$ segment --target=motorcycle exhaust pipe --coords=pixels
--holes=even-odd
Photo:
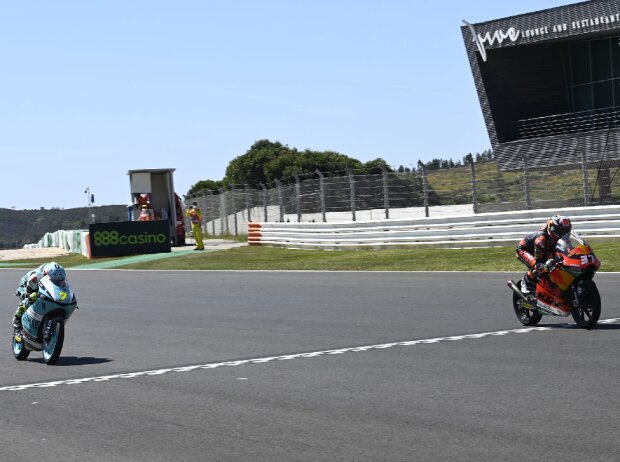
[[[512,280],[509,280],[507,283],[508,287],[512,290],[524,301],[529,303],[530,302],[525,295],[520,292],[522,291],[520,291]]]

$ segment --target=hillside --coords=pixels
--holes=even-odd
[[[0,249],[20,248],[25,244],[38,242],[45,233],[60,230],[88,229],[89,215],[87,206],[82,208],[64,209],[19,210],[5,209],[0,208]],[[127,219],[127,210],[125,205],[109,205],[111,206],[92,207],[92,211],[95,215],[97,222],[123,221]]]

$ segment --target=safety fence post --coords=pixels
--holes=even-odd
[[[389,193],[388,178],[388,174],[387,170],[384,166],[380,166],[383,174],[383,194],[384,198],[385,218],[389,220]]]
[[[530,191],[529,182],[529,171],[528,164],[527,153],[524,153],[522,157],[523,159],[524,186],[525,200],[525,206],[526,210],[530,210],[532,208],[531,205]]]
[[[297,221],[301,223],[301,188],[299,174],[298,176],[295,172],[291,175],[294,177],[295,181],[295,189],[296,207]]]
[[[250,194],[251,194],[250,190],[249,185],[245,184],[244,186],[245,196],[245,206],[247,213],[247,221],[248,223],[252,221],[251,216],[251,207]]]
[[[320,197],[320,204],[322,216],[322,221],[326,223],[326,207],[325,196],[324,177],[322,173],[319,169],[316,169],[315,173],[319,176],[319,185],[320,191],[319,189]]]
[[[351,168],[347,168],[347,172],[349,180],[350,195],[351,207],[352,217],[352,221],[356,221],[356,210],[355,187],[355,181],[353,173],[353,171]]]
[[[275,180],[277,187],[277,193],[279,209],[280,218],[280,222],[284,222],[284,207],[283,202],[282,189],[280,180]]]
[[[263,203],[264,217],[264,222],[268,222],[268,195],[266,186],[265,186],[261,181],[260,186],[262,190]]]
[[[208,212],[212,218],[211,223],[212,221],[212,235],[214,236],[216,235],[215,224],[216,213],[215,210],[214,192],[212,190],[208,190],[207,193],[208,193],[208,197],[207,199],[209,204],[209,208],[210,212]]]
[[[423,193],[423,203],[425,210],[425,216],[429,218],[429,186],[426,167],[422,161],[418,161],[418,165],[422,171]]]
[[[589,184],[589,174],[588,169],[587,154],[583,148],[581,153],[582,161],[582,166],[583,188],[584,206],[586,207],[590,205],[591,199],[591,194]]]
[[[227,214],[226,209],[226,201],[225,192],[224,188],[219,188],[220,196],[220,230],[220,234],[229,234],[229,227]]]
[[[479,211],[477,193],[476,175],[475,164],[473,156],[469,153],[468,158],[470,166],[470,173],[471,183],[472,197],[473,211],[475,214],[480,212]]]
[[[233,217],[234,227],[235,236],[239,235],[238,234],[238,226],[237,213],[235,197],[235,188],[234,184],[231,183],[230,185],[231,201]]]

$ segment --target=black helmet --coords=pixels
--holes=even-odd
[[[571,221],[568,217],[559,215],[553,215],[547,222],[547,233],[556,241],[563,237],[566,234],[571,232],[572,226]]]

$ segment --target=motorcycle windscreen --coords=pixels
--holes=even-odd
[[[569,235],[565,235],[562,239],[558,241],[556,248],[556,253],[562,256],[563,260],[563,266],[576,277],[584,271],[589,269],[598,270],[600,263],[589,244],[577,233],[573,232]]]
[[[46,296],[58,303],[63,304],[68,304],[72,302],[74,294],[70,285],[68,282],[62,287],[55,285],[47,275],[41,279],[40,284],[40,290],[43,291]]]

